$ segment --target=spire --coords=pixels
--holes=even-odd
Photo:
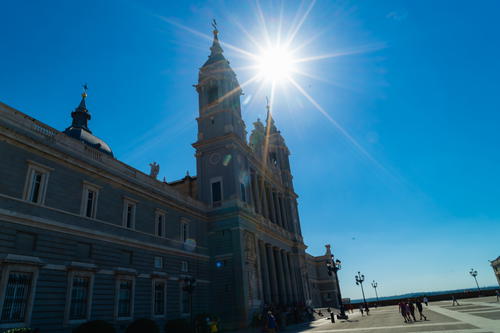
[[[72,123],[72,127],[77,128],[81,128],[91,133],[88,127],[88,120],[90,120],[91,116],[86,106],[86,102],[87,94],[88,87],[86,83],[82,86],[84,90],[81,95],[82,98],[78,106],[71,114],[73,119]]]
[[[211,51],[211,55],[209,56],[213,56],[218,55],[223,53],[223,49],[221,48],[220,43],[218,38],[218,34],[219,32],[217,28],[217,24],[215,19],[214,18],[212,22],[213,32],[214,38],[213,43],[210,49]]]
[[[218,33],[219,33],[215,19],[214,18],[212,22],[213,32],[213,36],[214,34],[212,46],[210,48],[211,52],[208,59],[203,66],[203,67],[225,59],[223,55],[223,50],[220,44],[218,37]]]
[[[274,120],[272,117],[271,107],[270,106],[268,97],[266,96],[267,105],[266,106],[267,111],[266,124],[266,128],[270,126],[270,133],[276,133],[277,131]]]

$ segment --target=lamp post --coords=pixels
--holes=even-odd
[[[469,273],[474,279],[476,283],[478,290],[478,296],[480,296],[480,293],[481,291],[477,281],[477,280],[476,276],[477,278],[478,273],[477,271],[471,268],[470,272]]]
[[[375,291],[377,302],[377,307],[379,302],[377,290],[376,288],[378,287],[378,283],[374,280],[373,281],[371,284]]]
[[[365,279],[365,276],[363,275],[358,271],[358,274],[355,276],[356,284],[361,286],[361,287],[363,298],[365,308],[367,308],[367,304],[366,301],[363,287],[363,283]]]
[[[185,276],[184,281],[183,291],[187,292],[189,296],[189,302],[190,320],[190,324],[192,327],[193,323],[193,318],[192,303],[193,305],[192,299],[192,295],[196,286],[196,279],[192,277],[186,277]]]
[[[339,319],[343,319],[347,320],[348,316],[345,314],[345,310],[342,301],[341,291],[340,289],[338,276],[337,272],[341,269],[341,261],[338,259],[334,261],[334,255],[332,254],[330,260],[327,260],[326,264],[328,271],[328,275],[331,276],[335,274],[336,285],[338,292],[337,297],[338,295],[338,301],[340,309],[340,314],[336,317]]]

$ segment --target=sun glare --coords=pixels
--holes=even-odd
[[[294,70],[294,62],[290,52],[283,48],[278,47],[274,47],[263,51],[257,58],[257,62],[256,66],[258,70],[258,74],[260,78],[271,81],[275,82],[282,81],[288,78]]]

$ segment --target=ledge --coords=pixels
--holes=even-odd
[[[20,255],[14,254],[2,254],[4,255],[0,255],[0,263],[19,264],[42,266],[44,265],[44,263],[41,259],[37,257]]]

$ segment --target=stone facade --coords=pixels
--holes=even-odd
[[[92,319],[106,320],[122,330],[135,318],[152,318],[162,326],[166,320],[207,312],[217,314],[228,328],[245,327],[265,303],[284,304],[301,303],[317,306],[335,306],[335,280],[327,274],[325,261],[329,255],[314,257],[307,254],[301,233],[297,204],[285,141],[275,126],[270,109],[265,126],[258,120],[248,142],[239,102],[241,91],[235,75],[224,56],[215,30],[210,57],[200,70],[199,82],[196,88],[199,95],[198,140],[193,145],[196,150],[197,176],[167,183],[133,168],[117,160],[106,143],[91,134],[87,122],[91,118],[85,104],[86,93],[73,114],[73,124],[63,133],[0,102],[0,329],[25,326],[38,327],[44,332],[68,332],[80,323]],[[191,298],[184,290],[185,279],[193,277],[197,283]]]

